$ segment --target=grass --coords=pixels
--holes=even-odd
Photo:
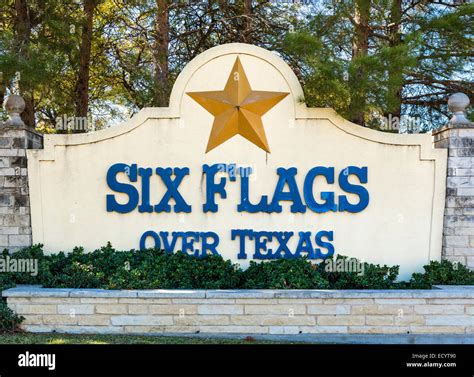
[[[263,341],[257,341],[250,337],[243,339],[208,338],[202,337],[182,337],[160,336],[117,335],[82,335],[60,334],[51,333],[45,334],[19,333],[11,334],[0,334],[0,344],[60,344],[58,345],[67,344],[266,344],[276,343],[275,342]]]

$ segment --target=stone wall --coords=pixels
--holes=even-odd
[[[7,298],[8,306],[26,319],[22,326],[25,330],[35,332],[88,333],[132,333],[136,334],[179,333],[302,334],[316,333],[325,334],[441,334],[474,334],[474,287],[447,287],[431,290],[337,290],[331,291],[309,290],[270,290],[206,291],[164,290],[112,291],[88,289],[49,289],[26,287],[18,287],[3,292],[3,296]]]
[[[434,146],[438,148],[448,148],[448,162],[446,196],[444,219],[442,256],[447,259],[465,264],[470,268],[474,268],[474,123],[469,122],[463,114],[469,103],[469,99],[464,95],[459,93],[452,96],[448,103],[451,110],[455,115],[447,126],[433,132]]]
[[[27,165],[26,150],[36,148],[42,148],[42,136],[34,131],[22,126],[13,125],[11,126],[4,126],[0,125],[0,250],[6,248],[12,251],[31,245],[32,239]]]

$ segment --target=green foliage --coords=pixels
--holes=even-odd
[[[447,96],[460,90],[472,98],[473,90],[471,69],[473,44],[472,36],[474,13],[474,5],[461,2],[436,3],[432,2],[421,2],[415,7],[409,2],[399,2],[391,0],[375,0],[369,3],[352,1],[332,2],[319,2],[318,7],[311,12],[297,26],[294,33],[289,33],[280,43],[279,50],[293,68],[303,86],[307,105],[314,107],[331,106],[341,115],[360,124],[373,128],[380,128],[389,113],[396,117],[405,116],[401,126],[409,132],[418,131],[425,132],[445,124],[449,115],[446,104]],[[359,22],[362,16],[367,17],[366,22]],[[411,131],[408,116],[412,118]]]
[[[19,316],[11,310],[3,299],[0,299],[0,333],[7,332],[12,332],[17,330],[19,325],[24,319],[24,317]]]
[[[160,28],[155,23],[163,12],[154,0],[97,0],[93,19],[88,94],[91,112],[98,127],[124,120],[140,108],[153,105],[158,95],[167,96],[176,78],[185,65],[200,53],[215,46],[232,42],[251,43],[277,52],[292,66],[304,89],[307,105],[319,107],[331,106],[342,115],[351,119],[362,113],[365,125],[377,129],[388,113],[407,115],[420,118],[421,129],[435,128],[447,121],[446,97],[459,90],[473,96],[472,65],[474,4],[463,1],[435,2],[431,1],[407,2],[391,0],[356,1],[278,2],[254,1],[250,10],[246,10],[243,1],[224,2],[169,1],[167,8],[167,27]],[[53,132],[57,117],[75,115],[76,86],[81,55],[82,32],[85,20],[83,1],[47,0],[31,0],[23,2],[28,8],[28,17],[18,18],[14,0],[5,0],[0,15],[0,72],[4,73],[0,85],[0,101],[5,91],[12,90],[13,79],[19,71],[22,93],[32,95],[37,128],[42,132]],[[169,41],[161,53],[166,60],[166,76],[160,81],[157,51],[161,41]],[[26,41],[18,34],[17,28],[30,30]],[[366,21],[359,23],[361,14],[365,14]],[[0,108],[0,119],[6,116]]]
[[[1,296],[1,292],[6,289],[10,288],[15,285],[14,280],[12,274],[6,273],[1,273],[0,276],[0,333],[7,332],[12,332],[17,330],[19,325],[24,318],[15,314],[7,305],[5,300]]]
[[[353,272],[343,271],[344,272],[334,271],[328,271],[324,268],[320,270],[323,278],[328,281],[331,289],[389,289],[397,287],[395,282],[399,272],[399,266],[394,266],[390,267],[385,265],[381,266],[376,264],[363,263],[363,268],[359,271],[352,269]],[[343,263],[346,261],[351,261],[354,263],[359,263],[356,259],[338,255],[335,261],[336,263]]]
[[[462,265],[454,264],[448,261],[432,262],[425,267],[425,273],[415,273],[409,282],[396,282],[400,266],[391,266],[363,263],[355,259],[339,255],[319,264],[315,264],[304,258],[290,259],[280,259],[259,263],[251,261],[249,267],[245,270],[220,256],[210,255],[204,258],[196,258],[180,252],[172,253],[152,249],[140,251],[116,251],[110,244],[87,254],[82,248],[76,247],[71,253],[43,254],[42,245],[36,245],[11,254],[10,258],[27,259],[34,258],[38,260],[38,276],[22,273],[0,273],[0,291],[18,284],[37,284],[45,287],[68,288],[137,289],[376,289],[429,289],[434,284],[474,284],[474,272]],[[345,268],[335,268],[344,264]],[[336,267],[328,268],[330,264]]]
[[[474,285],[474,271],[468,269],[468,268],[461,264],[444,260],[440,262],[436,261],[431,261],[429,265],[424,266],[424,273],[414,273],[409,283],[410,287],[414,289],[429,289],[434,285]]]
[[[240,285],[241,270],[235,265],[219,256],[209,256],[205,258],[198,258],[190,257],[182,253],[169,254],[159,250],[129,251],[116,251],[110,244],[90,253],[85,253],[83,248],[77,247],[70,253],[66,254],[62,252],[50,255],[44,255],[41,244],[13,253],[12,258],[38,258],[39,272],[35,278],[29,274],[20,273],[10,274],[9,281],[19,284],[40,284],[46,287],[69,288],[141,289],[165,288],[184,289],[227,289],[236,288]]]
[[[248,269],[243,272],[243,288],[254,289],[318,289],[329,288],[329,283],[320,276],[319,270],[319,266],[314,265],[304,258],[296,259],[279,259],[274,261],[263,263],[258,263],[251,261]]]
[[[197,258],[188,256],[180,252],[171,254],[158,250],[147,250],[141,251],[124,252],[119,258],[116,269],[111,275],[105,286],[110,289],[129,289],[133,288],[140,289],[162,288],[167,289],[227,289],[238,288],[241,276],[241,271],[237,265],[232,264],[229,260],[225,261],[221,256],[210,255],[205,258]]]

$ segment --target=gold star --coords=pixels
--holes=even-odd
[[[223,91],[192,92],[186,93],[215,117],[206,150],[206,153],[238,134],[239,134],[270,154],[270,150],[261,118],[261,117],[290,93],[281,92],[253,91],[251,88],[239,58],[237,57],[224,89]]]

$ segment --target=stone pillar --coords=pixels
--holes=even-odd
[[[42,148],[42,135],[27,127],[20,118],[20,114],[24,110],[25,102],[19,95],[10,95],[5,104],[5,108],[9,115],[9,119],[4,123],[0,123],[0,250],[7,249],[14,251],[26,246],[30,246],[32,242],[32,237],[28,183],[26,149]]]
[[[469,99],[464,93],[456,93],[449,98],[448,107],[454,114],[449,123],[440,129],[433,132],[435,148],[448,148],[448,165],[446,195],[446,201],[444,217],[442,257],[449,260],[460,262],[474,270],[474,123],[469,121],[464,114],[469,105]]]

